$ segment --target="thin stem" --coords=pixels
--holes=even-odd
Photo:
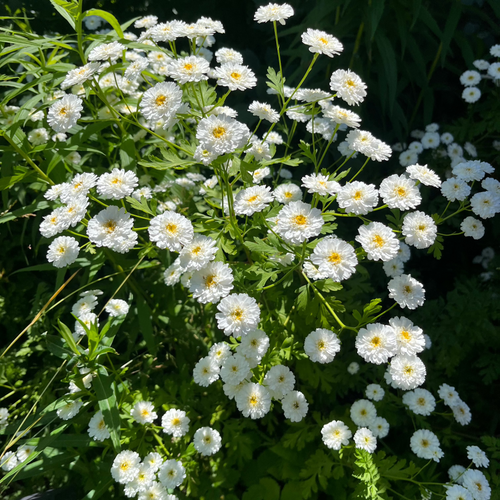
[[[368,156],[365,162],[358,172],[351,178],[349,182],[351,183],[363,170],[369,161],[370,160],[370,156],[369,158]]]

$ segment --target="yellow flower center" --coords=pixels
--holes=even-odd
[[[320,37],[319,40],[322,43],[326,45],[328,44],[328,42],[324,37]]]
[[[177,225],[173,223],[167,223],[165,227],[166,231],[172,234],[175,234],[177,231]]]
[[[252,406],[253,406],[257,405],[258,401],[258,399],[256,395],[252,395],[249,400],[249,404]]]
[[[422,398],[418,398],[417,403],[420,406],[425,406],[426,401],[425,398],[421,397]]]
[[[397,188],[396,191],[397,196],[401,197],[405,197],[407,194],[407,193],[406,189],[400,186],[400,187]]]
[[[127,461],[125,462],[124,462],[120,465],[120,469],[123,471],[125,471],[129,469],[130,465],[131,464]]]
[[[377,347],[381,345],[381,338],[376,336],[372,338],[370,342],[371,343],[373,347]]]
[[[414,371],[413,367],[408,365],[404,369],[404,373],[407,375],[412,375]]]
[[[259,195],[255,195],[247,199],[248,204],[253,202],[259,198]]]
[[[305,216],[301,214],[296,216],[295,215],[294,221],[297,225],[301,225],[301,226],[306,224],[307,220]]]
[[[212,135],[217,139],[219,139],[225,135],[226,131],[224,127],[220,126],[217,127],[212,130]]]
[[[328,261],[335,265],[339,264],[342,260],[342,259],[339,253],[333,252],[332,252],[328,258]]]
[[[232,72],[230,76],[232,76],[230,77],[236,80],[239,80],[241,78],[241,74],[237,72]]]
[[[324,350],[326,346],[325,347],[325,342],[323,340],[319,340],[321,341],[318,341],[317,346],[318,350],[322,351],[323,350]]]
[[[198,246],[192,250],[192,254],[197,255],[201,252],[201,248],[202,247]]]
[[[357,200],[361,199],[362,197],[362,193],[361,191],[357,191],[354,196],[354,199]]]
[[[288,191],[284,193],[285,198],[292,198],[293,194],[289,191]]]
[[[430,443],[429,442],[428,440],[424,439],[422,439],[421,444],[424,448],[428,447]]]
[[[62,107],[59,111],[59,114],[62,115],[66,115],[67,113],[67,109],[66,107]]]
[[[193,69],[193,65],[189,63],[184,65],[184,69],[187,71],[189,71]]]
[[[426,229],[426,225],[422,224],[421,223],[418,227],[419,232],[420,231],[424,231]]]
[[[379,235],[375,235],[372,240],[372,241],[376,246],[380,248],[380,247],[384,246],[385,242],[385,240]]]
[[[406,340],[407,341],[411,340],[411,335],[408,331],[404,330],[400,332],[400,334],[402,338]]]
[[[239,308],[237,308],[230,313],[232,314],[230,314],[233,319],[240,322],[243,316],[243,310]]]
[[[106,232],[109,234],[113,233],[117,226],[116,221],[112,220],[108,220],[103,226]]]
[[[157,106],[163,106],[165,103],[167,99],[166,96],[162,95],[161,95],[156,98],[155,102]]]
[[[412,293],[412,288],[408,285],[406,285],[403,290],[404,292],[404,293],[408,294]]]
[[[215,275],[211,274],[212,275],[208,275],[205,279],[205,285],[208,289],[209,288],[216,284],[216,282]]]
[[[351,79],[348,79],[345,83],[346,85],[350,87],[354,87],[356,86],[355,82]]]

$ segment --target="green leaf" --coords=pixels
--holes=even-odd
[[[368,11],[368,18],[367,29],[368,35],[370,40],[373,40],[382,16],[384,10],[385,4],[385,0],[371,0],[370,7]]]
[[[396,55],[392,46],[387,37],[379,33],[375,40],[381,58],[384,71],[383,73],[386,86],[387,86],[389,110],[391,114],[396,99],[397,83],[397,72]]]
[[[49,0],[57,11],[58,11],[61,16],[65,18],[74,30],[76,29],[76,19],[79,13],[78,0],[77,2],[61,0]]]
[[[107,478],[99,481],[98,486],[85,495],[81,500],[96,500],[102,496],[107,493],[110,487],[114,482],[112,478]]]
[[[258,169],[260,165],[256,163],[249,163],[242,160],[240,162],[240,169],[241,177],[244,183],[251,184],[253,184],[253,177],[251,172],[253,172]]]
[[[136,151],[134,139],[128,134],[122,141],[119,145],[119,152],[121,163],[121,167],[124,169],[130,169],[136,167]]]
[[[277,91],[280,96],[284,99],[284,84],[286,79],[281,76],[281,74],[276,72],[272,67],[268,67],[267,75],[266,75],[269,81],[266,82],[267,86]]]
[[[120,440],[120,419],[115,392],[114,380],[108,375],[107,371],[103,366],[99,366],[98,372],[93,380],[93,385],[97,395],[100,409],[102,411],[105,423],[109,431],[115,451],[120,451],[121,447]]]
[[[457,29],[458,24],[462,14],[462,4],[456,1],[452,3],[451,8],[447,13],[446,19],[446,23],[442,39],[441,65],[444,66],[445,61],[450,44],[452,40]]]
[[[157,344],[154,335],[153,327],[151,319],[152,317],[152,312],[150,308],[143,298],[139,294],[137,297],[137,305],[139,325],[149,351],[155,357],[157,353]]]
[[[126,201],[136,210],[146,213],[150,215],[155,216],[155,215],[149,206],[148,202],[145,197],[141,197],[140,201],[132,197],[126,197]]]
[[[71,330],[64,324],[59,320],[58,321],[59,328],[58,330],[68,346],[76,355],[76,356],[80,356],[80,352],[73,337]]]
[[[73,352],[65,347],[67,346],[62,339],[58,337],[50,335],[46,335],[45,338],[47,346],[50,352],[56,356],[62,359],[71,359],[73,356]]]
[[[108,22],[112,27],[120,38],[124,38],[123,32],[119,23],[117,19],[111,14],[105,11],[98,9],[92,9],[83,13],[82,20],[86,17],[93,16],[98,16],[102,18]]]
[[[246,241],[244,243],[247,248],[251,251],[259,253],[271,253],[273,254],[278,252],[278,250],[274,247],[270,245],[269,245],[262,240],[256,237],[254,237],[254,242]]]

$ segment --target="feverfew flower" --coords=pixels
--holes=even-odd
[[[475,194],[470,200],[473,213],[484,219],[493,217],[496,213],[500,212],[500,196],[494,192],[490,191],[484,191]]]
[[[291,183],[281,184],[274,190],[274,196],[277,201],[284,204],[287,204],[293,201],[298,201],[302,199],[302,192],[300,188],[296,185]]]
[[[476,86],[481,80],[481,74],[476,71],[472,70],[468,70],[463,73],[460,77],[460,81],[465,87]]]
[[[136,403],[131,411],[131,415],[134,420],[138,423],[143,424],[151,423],[157,418],[157,414],[154,411],[154,405],[150,402],[145,401],[141,401]]]
[[[73,400],[75,401],[70,401],[63,406],[57,409],[57,416],[63,420],[68,420],[74,417],[79,411],[83,404],[82,400]]]
[[[255,87],[257,83],[257,80],[253,71],[248,66],[240,64],[230,63],[226,63],[215,69],[214,75],[217,79],[217,85],[227,87],[232,91],[239,90],[243,91],[247,89]]]
[[[212,115],[201,120],[198,125],[196,137],[200,142],[201,147],[212,153],[219,155],[233,152],[237,149],[244,146],[250,136],[250,132],[247,126],[223,114],[218,116]]]
[[[457,177],[451,177],[442,183],[441,188],[441,192],[445,198],[449,201],[462,201],[466,199],[469,195],[471,191],[471,187],[462,179]]]
[[[18,461],[16,455],[13,451],[9,451],[4,454],[4,455],[0,461],[0,466],[4,471],[8,472],[15,468],[18,464]]]
[[[268,22],[274,22],[278,21],[280,24],[285,25],[285,20],[294,15],[294,11],[292,7],[288,4],[280,4],[271,3],[267,5],[259,7],[256,12],[254,16],[254,20],[259,23]]]
[[[253,419],[263,418],[269,411],[271,403],[271,398],[269,392],[265,387],[255,383],[248,383],[241,388],[235,398],[238,409],[242,412],[245,417],[249,417]]]
[[[358,373],[359,369],[359,364],[356,362],[352,362],[348,365],[347,369],[348,373],[352,375]]]
[[[304,395],[299,391],[290,391],[282,400],[282,407],[284,412],[285,418],[289,419],[293,422],[300,422],[304,418],[307,413],[308,409],[308,403]]]
[[[131,171],[126,171],[122,169],[115,168],[109,173],[102,174],[97,181],[97,192],[102,198],[107,199],[118,200],[130,196],[138,184],[138,179],[135,173]]]
[[[323,111],[323,115],[331,120],[335,123],[341,125],[347,125],[348,127],[357,128],[360,126],[361,118],[355,113],[349,110],[344,109],[338,106],[332,105],[333,106],[326,107]]]
[[[406,390],[410,390],[416,388],[424,383],[426,374],[426,369],[424,364],[416,355],[406,355],[398,354],[391,359],[389,373],[392,379],[392,386]]]
[[[88,56],[88,60],[92,62],[95,61],[107,61],[112,63],[116,61],[120,57],[121,57],[123,52],[126,48],[125,46],[116,41],[113,42],[99,45],[92,49],[92,50]]]
[[[163,432],[167,434],[171,435],[175,438],[182,437],[188,432],[190,419],[186,415],[184,411],[176,409],[169,409],[163,416],[161,420],[161,424],[163,428]]]
[[[233,49],[227,48],[221,48],[215,52],[216,61],[220,64],[229,63],[243,64],[243,57],[240,52]]]
[[[293,389],[295,384],[295,377],[289,368],[283,365],[275,365],[267,372],[264,378],[264,384],[268,389],[271,396],[275,399],[281,399]]]
[[[381,439],[387,436],[388,435],[390,426],[386,419],[382,417],[376,417],[374,422],[369,428],[370,430],[376,438],[380,438]]]
[[[392,327],[376,323],[370,323],[365,328],[361,328],[358,333],[356,338],[355,345],[358,353],[365,361],[376,364],[386,363],[391,357],[395,355],[397,350],[396,337],[395,333]]]
[[[354,238],[362,245],[367,254],[369,260],[376,260],[389,261],[397,257],[399,248],[399,242],[391,228],[379,222],[372,222],[369,224],[358,228],[359,235]]]
[[[223,361],[231,354],[231,349],[229,345],[225,342],[220,342],[212,345],[212,347],[210,348],[208,356],[212,358],[218,365],[222,365]]]
[[[105,424],[103,415],[101,411],[98,411],[91,419],[89,423],[88,432],[90,437],[97,441],[103,441],[111,436],[110,435],[109,431]]]
[[[463,90],[462,94],[462,98],[468,103],[472,103],[476,102],[480,99],[481,95],[481,92],[479,88],[475,87],[467,87]]]
[[[199,270],[205,266],[214,259],[217,251],[216,241],[211,238],[203,235],[195,234],[191,242],[184,246],[179,256],[179,263],[184,269],[187,272]]]
[[[459,402],[451,407],[454,417],[457,422],[462,425],[468,425],[472,419],[470,409],[466,403],[460,400]]]
[[[452,170],[452,173],[459,178],[467,182],[474,181],[479,181],[483,179],[485,175],[485,173],[478,161],[464,161],[466,162],[461,162],[455,165]]]
[[[469,490],[460,485],[456,484],[447,488],[446,493],[446,500],[474,500]]]
[[[404,354],[413,355],[423,351],[425,347],[425,340],[422,329],[414,325],[411,321],[404,317],[390,318],[389,323],[396,335],[397,349],[397,354]]]
[[[136,451],[124,450],[117,455],[114,460],[111,469],[111,475],[115,481],[122,484],[126,484],[134,480],[139,472],[139,469],[141,460],[139,455]]]
[[[164,462],[160,468],[158,474],[158,479],[165,487],[169,489],[173,489],[180,485],[184,480],[186,476],[185,468],[183,466],[181,462],[173,459]]]
[[[65,132],[72,128],[77,122],[77,121],[81,116],[81,111],[83,110],[82,99],[74,95],[70,94],[55,102],[49,109],[47,116],[48,123],[55,132]]]
[[[330,330],[322,328],[318,328],[309,334],[304,341],[304,351],[313,362],[323,363],[330,363],[335,357],[336,353],[340,351],[340,342],[335,333]]]
[[[322,438],[323,442],[328,448],[336,450],[340,450],[343,444],[345,446],[349,445],[349,440],[352,436],[352,432],[350,430],[342,421],[337,421],[335,420],[323,426],[321,430]]]
[[[403,403],[408,406],[410,410],[414,413],[419,415],[428,416],[434,411],[436,404],[434,396],[428,391],[424,389],[418,388],[414,390],[406,392],[403,396]]]
[[[144,92],[139,106],[141,114],[148,120],[155,122],[159,120],[164,120],[167,125],[172,120],[182,104],[182,91],[176,83],[172,82],[161,82]]]
[[[304,44],[309,46],[309,52],[316,53],[327,55],[329,57],[340,54],[343,50],[343,45],[338,39],[323,31],[308,28],[306,32],[302,34],[301,38]]]
[[[340,69],[333,72],[330,79],[330,87],[332,91],[336,92],[337,96],[341,98],[350,105],[357,105],[362,102],[367,94],[366,91],[366,86],[359,76],[350,70],[342,70]]]
[[[435,434],[430,431],[425,429],[421,429],[414,432],[410,440],[410,445],[411,449],[419,458],[423,458],[428,460],[432,459],[438,462],[444,454],[440,448],[439,440]]]
[[[441,181],[438,175],[434,171],[430,169],[425,165],[414,164],[409,166],[405,169],[410,178],[419,181],[423,184],[428,186],[437,187],[437,188],[441,186]]]
[[[216,381],[219,377],[220,367],[216,360],[210,356],[206,356],[198,361],[193,371],[193,376],[195,383],[203,387],[208,387],[212,383]]]
[[[371,425],[374,421],[377,415],[376,409],[372,402],[364,399],[361,399],[352,404],[350,411],[350,415],[353,422],[358,426],[367,426]]]
[[[465,488],[470,492],[474,500],[489,500],[491,496],[491,488],[486,478],[482,472],[474,469],[470,469],[465,471],[462,477],[462,483]]]
[[[316,245],[310,258],[313,263],[317,266],[319,275],[323,276],[327,276],[337,282],[348,279],[355,271],[356,266],[358,262],[354,249],[349,243],[337,238],[325,238]]]
[[[49,135],[48,130],[42,127],[40,128],[34,129],[29,132],[27,137],[29,142],[34,146],[45,144],[49,139]]]
[[[209,427],[202,427],[197,430],[194,435],[193,439],[193,443],[196,450],[203,456],[209,456],[214,454],[220,450],[221,446],[221,437],[218,431]]]
[[[353,213],[357,215],[365,215],[372,211],[378,203],[378,192],[373,184],[368,184],[358,181],[354,181],[345,185],[338,194],[337,199],[340,208],[344,208],[347,213]]]
[[[460,225],[460,229],[464,232],[464,236],[473,238],[477,240],[483,237],[485,233],[485,229],[483,223],[479,220],[473,217],[469,216],[464,219]]]
[[[426,132],[423,136],[421,140],[422,146],[426,149],[434,149],[438,147],[440,143],[440,134],[437,132]]]
[[[157,244],[159,248],[163,249],[167,248],[171,251],[180,252],[183,246],[188,245],[192,241],[194,234],[193,226],[187,218],[175,212],[167,211],[152,219],[148,230],[151,241]]]
[[[167,66],[167,71],[169,76],[180,84],[184,84],[188,82],[197,82],[208,79],[207,74],[210,68],[208,61],[202,57],[192,55],[192,56],[183,57],[178,59],[171,60]]]
[[[361,427],[363,428],[358,429],[354,435],[353,439],[355,443],[356,448],[365,450],[370,453],[374,452],[377,446],[377,441],[371,430],[367,428]]]
[[[434,242],[437,235],[437,227],[432,217],[431,217],[420,211],[418,211],[407,214],[404,219],[402,229],[402,234],[406,237],[405,240],[406,243],[420,249],[429,248]]]
[[[216,303],[222,298],[227,296],[233,288],[233,277],[231,268],[227,264],[220,262],[211,262],[204,267],[197,271],[193,272],[189,288],[190,292],[193,293],[193,298],[197,299],[200,303],[205,304],[211,302]]]
[[[246,294],[232,294],[222,299],[217,308],[220,312],[215,315],[217,320],[218,328],[222,329],[226,335],[232,335],[238,337],[247,333],[251,330],[257,328],[260,318],[260,311],[256,300]]]
[[[477,467],[489,467],[489,460],[486,455],[484,451],[482,451],[479,447],[475,446],[469,446],[466,448],[467,452],[467,456],[473,463]]]
[[[278,234],[287,242],[293,244],[298,245],[310,238],[318,236],[324,223],[320,210],[300,201],[290,203],[282,208],[278,215],[277,228]]]
[[[340,186],[338,182],[334,181],[329,181],[329,177],[322,174],[310,174],[312,175],[307,175],[302,178],[302,186],[308,189],[308,193],[317,193],[323,196],[334,195],[340,190]]]
[[[242,337],[240,345],[237,348],[237,353],[241,354],[245,357],[251,368],[255,368],[267,351],[270,343],[269,338],[264,331],[257,329],[250,331]]]
[[[89,80],[92,79],[94,74],[98,71],[100,67],[100,63],[89,63],[85,65],[71,70],[66,74],[66,78],[64,80],[61,84],[61,88],[64,89],[71,87],[75,85],[80,85]]]
[[[66,236],[60,236],[53,241],[49,246],[47,254],[47,260],[52,263],[56,268],[63,268],[73,263],[77,259],[79,252],[79,245],[75,238]]]
[[[385,392],[383,388],[378,384],[369,384],[366,389],[365,392],[366,397],[371,400],[376,401],[380,401],[383,399]]]
[[[250,367],[245,357],[239,354],[229,356],[223,361],[220,372],[220,376],[224,383],[232,385],[237,385],[245,380],[250,374]]]
[[[253,115],[257,117],[261,120],[266,120],[272,123],[275,123],[279,121],[279,113],[272,108],[269,104],[265,103],[261,103],[257,101],[253,101],[250,105],[248,110]]]
[[[379,193],[382,198],[384,203],[391,209],[397,208],[401,210],[406,210],[417,207],[421,202],[421,196],[414,180],[409,179],[404,175],[400,175],[394,174],[384,179],[380,186]]]
[[[451,407],[457,404],[460,400],[459,395],[455,388],[445,383],[440,385],[438,392],[438,394],[443,400],[445,404]]]
[[[119,299],[112,299],[105,305],[105,310],[110,316],[115,317],[123,316],[127,314],[129,309],[129,305],[126,301]]]
[[[250,216],[257,212],[261,212],[265,208],[273,201],[274,197],[269,186],[252,186],[237,193],[234,199],[234,211],[236,215],[243,215]]]

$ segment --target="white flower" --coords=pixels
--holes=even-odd
[[[287,242],[296,245],[300,244],[308,239],[319,235],[324,222],[320,210],[300,201],[291,202],[282,208],[278,215],[277,230],[278,234]]]
[[[453,168],[451,172],[459,178],[467,182],[474,181],[479,181],[483,179],[485,175],[485,172],[481,166],[480,162],[472,160],[473,161],[466,161],[456,164]]]
[[[462,483],[465,488],[470,492],[474,500],[489,500],[491,496],[491,488],[486,478],[482,472],[474,469],[470,469],[465,471],[462,477]]]
[[[337,421],[335,420],[323,426],[321,430],[322,438],[323,442],[328,448],[336,450],[340,450],[343,444],[345,446],[349,445],[349,440],[352,436],[352,432],[350,430],[342,421]]]
[[[481,184],[481,187],[487,191],[491,191],[496,194],[500,196],[500,181],[491,177],[488,177],[483,180]]]
[[[168,75],[182,85],[188,82],[197,82],[208,79],[207,74],[210,68],[208,61],[201,57],[192,55],[173,60],[171,60],[167,66]]]
[[[375,437],[382,439],[388,435],[390,426],[386,419],[382,417],[376,417],[373,424],[369,428]]]
[[[359,242],[367,253],[368,258],[371,260],[377,260],[388,261],[398,256],[399,243],[392,229],[379,222],[373,222],[365,226],[360,226],[358,230],[359,234],[355,239]]]
[[[487,71],[490,76],[495,80],[496,80],[500,79],[500,65],[499,61],[494,63],[490,64]]]
[[[323,363],[330,363],[335,357],[336,353],[340,351],[340,342],[335,333],[330,330],[322,328],[318,328],[309,334],[304,341],[304,351],[313,362]]]
[[[403,403],[408,406],[410,410],[414,413],[419,415],[428,416],[434,411],[436,404],[434,396],[428,391],[424,389],[418,388],[414,390],[407,392],[403,396]]]
[[[240,52],[230,48],[221,48],[215,52],[216,61],[220,64],[229,63],[243,64],[243,57]]]
[[[460,229],[464,232],[464,236],[473,238],[477,240],[483,237],[485,233],[485,229],[483,223],[479,220],[473,217],[469,216],[464,219],[461,224]]]
[[[361,118],[355,113],[349,110],[344,109],[338,106],[333,105],[328,107],[323,110],[323,115],[331,120],[335,123],[341,125],[346,125],[349,127],[356,128],[360,126]]]
[[[227,335],[233,334],[234,338],[245,334],[251,330],[256,328],[260,320],[260,311],[256,300],[246,294],[232,294],[222,299],[217,308],[220,312],[215,315],[218,326]]]
[[[438,147],[440,143],[440,134],[437,132],[426,132],[421,139],[421,142],[424,149],[434,149]]]
[[[105,199],[118,200],[131,195],[133,191],[138,184],[138,177],[131,171],[126,171],[115,167],[111,172],[101,175],[97,182],[97,193]]]
[[[407,167],[406,170],[412,180],[413,179],[420,181],[423,184],[428,186],[437,187],[441,187],[441,181],[438,175],[432,170],[427,167],[427,165],[412,164]]]
[[[468,490],[462,486],[457,484],[450,487],[446,490],[446,500],[473,500],[473,498]]]
[[[395,174],[384,179],[380,186],[379,193],[385,203],[391,209],[396,208],[403,210],[414,208],[421,203],[421,196],[414,180],[409,179],[403,175],[399,176]]]
[[[420,211],[418,211],[407,214],[404,219],[402,229],[402,234],[406,237],[405,240],[406,243],[420,249],[427,248],[433,244],[437,235],[437,227],[432,217],[431,217]]]
[[[372,211],[374,207],[378,204],[378,192],[373,184],[368,184],[358,181],[353,181],[353,182],[346,184],[340,191],[337,197],[337,200],[339,207],[344,209],[348,213],[353,213],[357,215],[365,215]]]
[[[390,318],[389,323],[396,335],[397,349],[397,354],[402,354],[413,355],[423,351],[425,347],[425,340],[422,329],[414,325],[411,321],[404,317]]]
[[[158,16],[149,15],[141,18],[136,21],[135,20],[134,27],[137,28],[150,28],[156,25],[158,21]]]
[[[257,329],[250,331],[242,337],[240,345],[237,348],[237,353],[242,354],[247,360],[250,365],[250,368],[255,368],[267,351],[269,347],[270,342],[269,338],[264,331]]]
[[[61,268],[66,267],[74,262],[78,256],[79,252],[79,245],[74,237],[60,236],[53,241],[49,246],[47,254],[47,261],[53,263],[54,267]]]
[[[221,446],[221,437],[218,431],[209,427],[202,427],[197,430],[194,435],[193,440],[194,446],[197,451],[203,456],[209,456],[214,454],[220,450]]]
[[[195,299],[204,304],[209,302],[216,303],[222,298],[227,296],[233,288],[233,277],[231,269],[228,265],[221,262],[211,262],[201,269],[192,273],[189,289]]]
[[[265,136],[265,141],[272,144],[276,144],[279,145],[284,143],[283,139],[281,135],[276,132],[273,131],[268,133]]]
[[[392,327],[376,323],[370,323],[365,328],[361,328],[358,333],[356,338],[355,345],[358,353],[365,361],[376,364],[386,363],[391,357],[395,355],[397,351],[396,336]]]
[[[355,271],[356,266],[358,262],[354,249],[349,243],[337,238],[325,238],[316,245],[310,258],[313,263],[318,267],[318,271],[321,276],[327,276],[337,282],[348,279]]]
[[[89,423],[88,432],[90,437],[97,441],[102,441],[110,437],[109,431],[105,424],[103,415],[101,411],[98,411],[91,419]]]
[[[353,439],[355,443],[356,448],[365,450],[370,453],[374,452],[377,446],[377,441],[371,430],[364,427],[359,428],[354,435]]]
[[[121,253],[125,253],[131,249],[135,244],[137,240],[137,234],[132,229],[133,225],[133,221],[128,213],[126,213],[124,208],[119,208],[115,206],[111,206],[101,211],[88,222],[87,231],[90,240],[98,247],[104,246]]]
[[[442,183],[441,190],[444,197],[449,201],[462,201],[466,199],[469,195],[471,191],[471,187],[462,179],[457,177],[451,177]]]
[[[203,387],[207,387],[218,379],[219,377],[220,368],[217,362],[210,356],[206,356],[198,361],[193,371],[193,376],[195,383]]]
[[[18,464],[18,461],[15,453],[11,451],[7,451],[3,456],[0,461],[0,466],[4,471],[8,472],[15,468]]]
[[[84,314],[88,313],[93,311],[97,304],[96,296],[92,293],[89,293],[77,301],[73,306],[71,311],[75,316],[80,317]]]
[[[366,86],[357,74],[349,70],[343,70],[339,69],[332,73],[330,80],[330,88],[337,93],[337,96],[341,98],[350,105],[357,105],[365,99],[363,98],[367,95],[366,90]]]
[[[288,4],[277,4],[271,3],[267,5],[259,7],[256,12],[254,16],[254,20],[259,23],[268,22],[274,22],[278,21],[280,24],[285,25],[285,20],[294,15],[294,11],[292,7]]]
[[[108,61],[112,63],[122,56],[123,51],[127,48],[119,42],[115,41],[107,44],[102,44],[94,47],[88,56],[88,60],[92,62],[95,61]]]
[[[466,451],[467,449],[467,456],[473,463],[477,467],[489,467],[489,460],[486,455],[484,451],[482,451],[479,447],[475,446],[467,446]]]
[[[404,271],[404,266],[402,261],[397,257],[383,263],[383,267],[384,271],[388,277],[393,277],[400,276]]]
[[[248,383],[243,386],[235,397],[235,399],[238,409],[242,412],[245,417],[249,417],[253,419],[263,418],[269,411],[271,403],[271,397],[268,390],[265,387],[255,383]]]
[[[186,476],[185,468],[183,466],[181,462],[173,459],[164,462],[160,468],[158,474],[158,479],[165,487],[169,489],[173,489],[180,485],[184,480]]]
[[[350,411],[350,415],[353,422],[358,426],[362,427],[371,425],[374,421],[377,416],[376,409],[372,402],[364,399],[361,399],[352,404]]]
[[[440,448],[439,440],[435,434],[430,431],[425,429],[421,429],[414,432],[410,440],[410,445],[411,449],[419,458],[423,458],[428,460],[432,459],[439,463],[440,458],[444,455]]]
[[[451,407],[457,404],[460,400],[459,395],[455,388],[447,384],[441,384],[438,391],[438,395],[442,398],[445,404]]]
[[[244,356],[239,354],[235,354],[227,357],[222,364],[220,372],[220,376],[224,383],[232,385],[237,385],[247,378],[250,374],[250,367]]]
[[[28,137],[28,141],[34,146],[45,144],[49,139],[49,134],[47,130],[45,128],[41,127],[41,128],[34,129],[29,132]]]
[[[376,401],[380,401],[383,399],[385,392],[383,388],[378,384],[369,384],[366,389],[365,392],[366,397],[371,400]]]
[[[417,160],[418,162],[418,153],[414,151],[410,150],[409,150],[402,152],[399,156],[399,161],[400,165],[405,167],[414,164]]]
[[[172,211],[168,211],[153,218],[148,229],[150,240],[156,243],[159,248],[163,249],[167,248],[171,251],[181,251],[182,247],[191,243],[194,235],[193,227],[189,219]]]
[[[425,380],[426,370],[424,363],[415,355],[408,355],[398,354],[391,359],[389,373],[392,378],[393,386],[406,390],[414,389],[423,384]]]
[[[184,411],[176,409],[169,409],[163,416],[161,420],[161,424],[163,428],[163,432],[167,434],[171,435],[175,438],[182,437],[188,432],[190,419],[186,415]]]
[[[224,115],[217,116],[213,115],[203,119],[199,122],[196,137],[200,142],[202,148],[218,155],[233,152],[240,147],[244,146],[250,136],[250,132],[247,126],[231,118]]]
[[[470,200],[473,213],[484,219],[493,217],[496,213],[500,212],[500,195],[499,195],[492,191],[484,191],[475,194]]]
[[[265,209],[273,200],[275,198],[271,192],[271,188],[267,186],[253,186],[239,191],[235,197],[234,202],[234,211],[236,215],[245,215],[250,216]]]
[[[150,402],[145,401],[141,401],[136,403],[131,411],[131,415],[134,420],[138,423],[143,424],[151,423],[157,418],[157,414],[154,411],[154,405]]]
[[[284,412],[285,418],[289,419],[293,422],[300,422],[304,418],[307,413],[308,409],[308,403],[304,396],[302,392],[298,391],[290,391],[282,400],[282,407]]]
[[[272,108],[269,104],[256,101],[253,101],[250,105],[248,109],[250,113],[255,116],[262,120],[266,120],[272,123],[278,122],[280,117],[279,113]]]
[[[81,111],[83,110],[82,99],[74,95],[65,95],[63,98],[55,102],[49,109],[47,116],[47,121],[54,131],[59,132],[65,132],[72,128],[77,122],[77,121],[81,116]]]
[[[275,365],[267,372],[264,378],[264,385],[267,386],[271,396],[275,399],[281,399],[294,389],[295,381],[295,377],[289,368],[283,365]]]
[[[184,246],[179,256],[179,265],[187,272],[195,271],[201,269],[214,259],[217,249],[216,242],[212,238],[197,234],[193,238],[191,242]]]
[[[51,193],[51,197],[46,199],[56,199],[57,196],[60,196],[61,202],[68,204],[75,201],[75,197],[81,199],[87,195],[89,190],[96,186],[98,177],[92,173],[83,173],[81,174],[77,174],[70,183],[64,183],[59,185],[58,193]]]
[[[105,305],[105,310],[110,316],[115,317],[123,316],[127,314],[129,309],[129,305],[126,301],[119,299],[112,299]]]
[[[476,86],[481,80],[481,74],[476,71],[472,70],[468,70],[463,73],[460,77],[460,81],[465,87]]]
[[[34,446],[26,445],[22,445],[17,449],[16,454],[17,459],[19,463],[21,463],[27,460],[30,455],[35,451],[36,447]]]
[[[313,53],[318,53],[326,55],[329,57],[340,54],[343,50],[343,45],[338,39],[323,31],[308,28],[306,32],[302,34],[301,38],[304,44],[309,46],[309,51]]]
[[[462,98],[468,103],[474,103],[478,101],[480,99],[481,95],[481,91],[476,87],[467,87],[463,90],[462,94]]]
[[[277,201],[284,204],[287,204],[294,201],[298,201],[302,199],[302,192],[300,188],[296,185],[291,183],[281,184],[274,189],[274,196]]]
[[[470,409],[466,403],[460,400],[451,407],[454,417],[457,422],[462,425],[468,425],[471,420],[471,414]]]
[[[358,373],[359,369],[359,364],[356,362],[352,362],[348,365],[347,369],[348,373],[352,375]]]
[[[114,460],[111,469],[111,474],[114,480],[119,483],[124,484],[131,482],[138,476],[141,459],[137,452],[128,450],[124,450],[117,455]]]
[[[171,121],[177,112],[181,108],[182,102],[182,91],[176,83],[170,82],[162,82],[147,90],[143,95],[139,106],[141,114],[148,120],[153,121],[163,120],[167,123]]]
[[[164,271],[164,281],[167,286],[172,286],[178,283],[185,269],[181,267],[179,259],[178,259]]]
[[[302,178],[302,186],[308,189],[308,193],[317,193],[323,196],[334,195],[340,190],[340,186],[338,182],[333,181],[329,181],[329,177],[321,174],[310,174],[312,175],[307,175]]]
[[[257,80],[253,71],[248,66],[240,64],[230,63],[225,63],[215,69],[214,75],[217,79],[217,85],[227,87],[232,91],[239,90],[243,91],[247,89],[255,87],[257,83]]]
[[[75,401],[70,401],[61,407],[57,411],[57,416],[63,420],[68,420],[72,418],[77,415],[79,411],[83,404],[82,400],[73,400]]]
[[[220,342],[212,345],[212,347],[210,348],[208,356],[212,358],[219,366],[222,365],[223,361],[231,354],[231,350],[230,345],[224,342]]]

